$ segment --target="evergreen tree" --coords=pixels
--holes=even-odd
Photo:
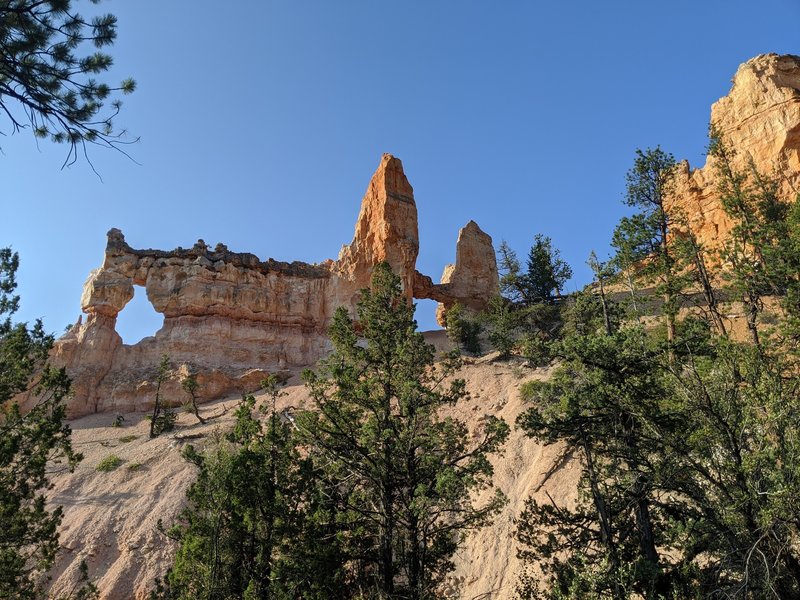
[[[364,593],[372,597],[424,599],[436,597],[437,586],[452,566],[451,559],[466,531],[485,525],[505,501],[499,492],[488,502],[476,507],[470,494],[491,485],[492,467],[487,457],[499,450],[509,431],[504,421],[487,415],[482,434],[475,442],[462,421],[441,414],[441,410],[465,397],[464,382],[458,379],[446,386],[441,383],[445,373],[435,367],[433,349],[416,330],[412,307],[407,304],[398,279],[384,262],[374,268],[371,290],[363,290],[356,324],[343,309],[337,311],[329,333],[335,349],[317,373],[305,373],[316,408],[304,415],[303,424],[313,455],[339,477],[341,496],[346,503],[342,515],[346,530],[344,537]]]
[[[792,219],[790,213],[796,213],[788,203],[778,198],[778,179],[759,172],[751,162],[748,169],[736,168],[736,151],[726,143],[721,134],[712,126],[710,130],[709,154],[714,160],[722,206],[734,224],[723,250],[722,258],[731,267],[724,273],[732,292],[742,300],[747,312],[747,325],[753,343],[760,349],[763,343],[759,330],[759,316],[763,310],[764,296],[788,297],[789,289],[797,286],[800,263],[793,241]]]
[[[583,469],[579,500],[575,508],[529,500],[520,519],[518,536],[523,545],[520,555],[527,560],[544,558],[543,569],[550,579],[547,597],[558,598],[609,597],[618,599],[637,594],[649,599],[668,592],[662,557],[667,541],[659,524],[667,517],[653,499],[665,473],[671,471],[673,458],[662,452],[663,444],[656,431],[674,427],[672,420],[661,408],[670,395],[661,375],[654,365],[657,360],[641,327],[606,332],[599,302],[591,315],[590,305],[572,315],[587,318],[583,325],[571,324],[566,329],[573,332],[551,351],[562,362],[549,381],[528,383],[521,389],[522,396],[532,404],[520,417],[517,424],[530,436],[544,444],[562,442],[565,454],[579,456]],[[524,578],[518,591],[521,597],[535,597],[539,590],[534,579]]]
[[[85,19],[73,8],[71,0],[10,0],[0,4],[0,110],[9,122],[6,131],[17,132],[29,126],[36,137],[70,145],[64,165],[74,164],[80,153],[86,155],[88,143],[119,149],[124,142],[122,132],[116,132],[113,121],[122,106],[117,93],[127,94],[135,90],[133,79],[126,79],[116,88],[95,78],[112,68],[113,58],[102,50],[113,44],[116,38],[116,16],[107,14]],[[94,52],[83,55],[86,46],[95,46]],[[91,0],[95,5],[100,0]]]
[[[503,240],[498,253],[501,291],[505,297],[516,304],[527,306],[544,303],[552,303],[560,294],[566,282],[572,275],[572,268],[561,258],[560,251],[552,246],[552,239],[541,234],[536,234],[526,262],[526,271],[522,272],[520,262],[515,252]]]
[[[61,507],[48,508],[45,493],[50,486],[48,467],[60,462],[65,468],[72,469],[82,457],[72,450],[70,428],[64,424],[65,412],[64,400],[69,390],[70,383],[64,370],[47,367],[44,363],[54,339],[45,332],[39,320],[30,328],[24,323],[13,323],[11,317],[19,306],[19,297],[13,294],[16,288],[15,274],[19,264],[18,255],[7,249],[0,249],[0,366],[0,598],[32,599],[41,597],[41,576],[52,564],[58,549],[58,527],[62,519]],[[24,415],[13,398],[16,394],[31,391],[38,397],[33,407]]]
[[[245,396],[236,413],[236,424],[232,433],[200,453],[188,446],[185,456],[199,467],[198,479],[187,492],[189,504],[168,534],[180,543],[174,564],[161,591],[161,597],[193,600],[238,598],[242,599],[347,598],[335,534],[337,530],[330,507],[330,492],[335,493],[333,486],[320,486],[320,480],[309,457],[301,455],[290,419],[277,411],[276,403],[280,393],[276,376],[271,376],[263,383],[269,394],[269,401],[257,409],[254,396]]]
[[[156,389],[155,393],[153,411],[150,418],[150,426],[149,437],[152,438],[156,437],[162,433],[173,429],[177,417],[164,402],[162,395],[162,386],[168,380],[170,371],[170,360],[168,354],[163,354],[156,370]]]
[[[560,257],[560,251],[552,246],[552,242],[549,237],[537,234],[528,255],[527,270],[523,279],[523,295],[527,304],[547,303],[552,304],[560,294],[565,284],[572,275],[572,268]]]
[[[612,243],[616,250],[618,266],[630,276],[635,271],[635,278],[655,285],[656,291],[663,299],[662,314],[665,318],[667,343],[671,345],[675,343],[676,323],[680,300],[680,293],[686,283],[680,275],[683,268],[673,247],[674,229],[674,219],[666,209],[666,203],[674,188],[675,163],[674,156],[658,148],[637,151],[633,166],[626,175],[626,204],[641,211],[621,220],[614,233]]]
[[[774,183],[754,172],[735,171],[729,149],[727,155],[728,174],[721,173],[723,199],[735,227],[720,267],[748,308],[749,344],[729,339],[712,285],[721,274],[708,272],[703,250],[690,235],[670,236],[667,217],[667,257],[658,255],[663,222],[643,212],[623,221],[614,236],[623,263],[651,273],[664,293],[678,293],[686,275],[677,268],[694,269],[719,336],[711,336],[707,322],[696,317],[677,318],[677,296],[664,299],[660,314],[674,329],[667,346],[640,325],[607,323],[599,302],[578,300],[566,312],[565,338],[550,351],[562,361],[549,382],[525,384],[521,394],[533,404],[517,423],[541,443],[561,443],[580,458],[583,470],[578,503],[573,507],[529,501],[519,523],[520,555],[527,561],[541,560],[548,580],[544,588],[530,574],[521,580],[518,591],[521,597],[576,598],[800,598],[799,526],[800,382],[793,353],[797,336],[791,300],[798,276],[796,248],[800,212],[779,203]],[[779,294],[784,311],[770,315],[778,323],[769,336],[761,336],[757,326],[763,296]],[[635,172],[656,174],[650,167]]]
[[[196,375],[190,372],[181,381],[181,387],[190,397],[190,407],[193,413],[200,423],[205,423],[205,419],[200,416],[197,401],[197,393],[199,386]]]
[[[463,306],[459,303],[455,303],[446,313],[446,328],[448,336],[457,347],[470,354],[477,355],[481,353],[481,345],[479,337],[482,328],[480,322],[476,319],[469,316]]]

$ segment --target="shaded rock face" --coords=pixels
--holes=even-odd
[[[793,201],[800,190],[800,56],[765,54],[753,58],[740,66],[734,78],[731,91],[711,107],[711,123],[721,132],[726,143],[736,151],[736,169],[747,170],[751,163],[763,174],[776,175],[780,182],[779,194],[784,200]],[[706,247],[718,248],[729,235],[732,225],[721,205],[718,192],[718,182],[712,158],[708,157],[704,167],[692,170],[687,161],[680,163],[672,209],[682,212],[688,219],[689,226]]]
[[[118,229],[109,230],[103,265],[87,277],[80,304],[86,316],[56,343],[51,356],[55,365],[66,366],[73,381],[73,397],[68,405],[70,417],[105,411],[120,412],[150,408],[154,397],[154,369],[163,354],[169,354],[172,365],[197,372],[200,400],[211,400],[231,394],[255,390],[268,371],[312,365],[330,350],[326,332],[337,306],[344,306],[353,313],[361,289],[368,287],[374,265],[385,260],[401,278],[407,297],[434,298],[448,306],[457,301],[479,310],[499,288],[492,240],[471,221],[459,234],[456,264],[442,284],[419,288],[419,279],[431,281],[414,270],[419,248],[416,204],[400,160],[386,153],[371,180],[363,200],[352,243],[342,248],[338,260],[313,265],[297,262],[262,261],[254,254],[230,252],[222,243],[212,249],[200,239],[192,248],[169,251],[133,249]],[[117,316],[134,296],[134,286],[142,286],[155,310],[165,316],[162,328],[156,334],[133,345],[125,345],[115,330]],[[177,375],[162,388],[164,397],[176,404],[188,400]]]

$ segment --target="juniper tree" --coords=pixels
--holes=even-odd
[[[759,316],[763,309],[764,296],[789,297],[791,288],[796,288],[800,265],[793,236],[797,235],[792,221],[797,209],[790,208],[789,202],[778,197],[778,178],[759,172],[751,159],[747,168],[736,167],[737,153],[724,139],[721,133],[712,125],[710,132],[709,155],[713,158],[721,204],[734,224],[722,251],[722,257],[729,266],[724,274],[731,289],[744,303],[747,314],[747,324],[753,343],[760,348],[763,342],[759,332]]]
[[[664,473],[670,471],[672,456],[661,452],[662,442],[657,433],[659,427],[672,428],[671,418],[661,409],[669,394],[654,349],[650,348],[642,328],[606,330],[600,303],[594,303],[594,314],[587,308],[572,315],[588,319],[584,326],[572,325],[566,328],[570,333],[550,351],[561,361],[550,381],[525,383],[520,394],[532,405],[518,418],[518,425],[531,437],[544,444],[564,443],[564,455],[576,455],[582,466],[579,501],[574,508],[529,500],[519,520],[520,555],[526,560],[544,559],[543,569],[550,578],[548,597],[597,597],[626,598],[635,593],[651,599],[668,591],[661,555],[667,542],[658,524],[666,517],[652,499]],[[536,597],[536,581],[524,577],[518,591],[522,597]]]
[[[162,393],[162,385],[169,379],[170,367],[170,360],[168,354],[163,354],[155,371],[156,388],[155,392],[153,409],[150,419],[149,437],[154,438],[164,432],[172,430],[177,416],[170,409],[164,401]]]
[[[199,386],[196,375],[190,372],[181,381],[181,387],[190,397],[190,405],[193,413],[200,423],[205,423],[205,419],[200,416],[197,401],[197,393]]]
[[[443,385],[443,377],[449,371],[435,367],[433,349],[416,330],[413,312],[401,290],[400,281],[385,262],[375,266],[370,289],[363,290],[355,322],[344,309],[337,310],[329,333],[335,350],[316,373],[305,373],[315,407],[303,416],[311,453],[340,476],[346,536],[365,592],[381,597],[423,599],[436,597],[437,586],[452,567],[451,558],[467,531],[485,525],[505,501],[499,491],[484,504],[476,504],[470,494],[491,485],[492,467],[488,458],[499,451],[509,431],[504,421],[487,414],[478,436],[470,436],[465,423],[441,412],[466,397],[463,379]]]
[[[126,143],[123,137],[125,132],[115,129],[113,120],[121,110],[119,95],[134,92],[135,82],[129,78],[114,86],[96,78],[111,69],[113,58],[103,50],[114,44],[117,33],[117,20],[113,14],[105,14],[86,19],[75,9],[71,0],[8,0],[0,4],[0,112],[6,119],[7,126],[0,129],[0,133],[16,132],[29,127],[36,137],[67,144],[69,148],[64,165],[74,164],[81,154],[87,157],[87,145],[92,144],[119,149]],[[87,46],[93,46],[95,50],[87,53]],[[90,0],[95,5],[101,0]]]

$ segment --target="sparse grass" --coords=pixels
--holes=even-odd
[[[123,443],[127,443],[136,440],[140,436],[134,435],[127,435],[122,437],[121,438],[120,436],[119,441]]]
[[[142,464],[138,462],[134,462],[132,463],[131,463],[126,467],[129,472],[134,472],[138,471],[142,468]]]
[[[97,465],[96,470],[102,472],[109,472],[114,470],[120,466],[123,462],[121,458],[116,455],[112,454],[102,459]]]

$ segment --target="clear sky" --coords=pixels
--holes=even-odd
[[[132,247],[189,247],[199,238],[267,258],[316,262],[336,256],[341,245],[351,240],[361,197],[383,151],[401,157],[417,199],[420,228],[419,270],[437,281],[445,264],[454,260],[457,231],[472,218],[499,243],[503,238],[524,257],[535,233],[548,234],[576,272],[571,288],[581,287],[590,278],[584,261],[593,248],[604,257],[614,225],[623,213],[624,176],[637,149],[659,145],[696,166],[703,163],[710,104],[727,93],[738,64],[762,52],[800,53],[800,2],[796,0],[678,0],[663,3],[638,0],[535,2],[347,1],[125,2],[116,0],[99,5],[120,19],[113,80],[134,76],[139,90],[127,98],[117,124],[142,139],[129,150],[138,163],[99,148],[91,155],[102,181],[82,162],[60,171],[67,148],[36,141],[27,133],[0,138],[0,246],[10,245],[20,253],[21,320],[43,317],[48,330],[59,331],[78,317],[81,288],[88,272],[101,264],[107,229],[121,227]],[[120,332],[129,343],[154,332],[161,322],[137,287],[137,296],[120,316]],[[420,302],[418,319],[422,328],[433,328],[433,302]],[[74,2],[86,14],[95,9],[85,0]]]

